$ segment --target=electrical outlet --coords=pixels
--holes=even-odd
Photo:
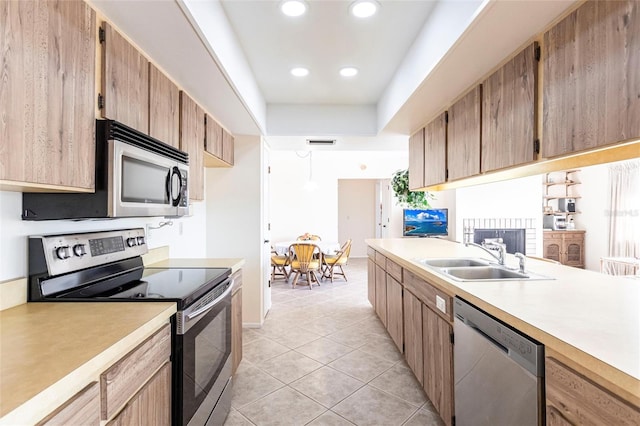
[[[446,314],[446,307],[445,300],[441,297],[437,295],[436,296],[436,307],[444,313]]]

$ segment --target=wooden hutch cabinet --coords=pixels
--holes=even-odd
[[[565,231],[543,231],[543,240],[544,258],[557,261],[564,265],[584,268],[584,246],[585,230],[567,230]]]

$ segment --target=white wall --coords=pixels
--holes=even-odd
[[[17,192],[8,192],[0,191],[0,258],[0,282],[28,276],[27,239],[28,235],[35,235],[132,228],[134,227],[157,226],[159,222],[167,220],[161,217],[100,220],[73,221],[69,220],[51,221],[21,221],[22,194]],[[189,257],[200,258],[205,256],[206,206],[201,202],[192,204],[191,216],[172,220],[174,226],[168,226],[158,230],[154,230],[147,237],[147,243],[149,248],[171,245],[170,252],[171,257]]]
[[[261,325],[264,317],[262,288],[263,284],[262,262],[263,233],[261,224],[262,220],[262,148],[260,136],[235,136],[235,164],[233,168],[214,168],[206,169],[206,220],[208,225],[206,229],[207,257],[220,258],[244,258],[246,262],[243,268],[243,324],[250,326]]]
[[[301,158],[309,151],[283,151],[271,150],[271,241],[291,240],[306,232],[320,235],[325,241],[338,241],[338,179],[383,179],[391,177],[394,172],[407,167],[409,154],[405,151],[346,151],[334,152],[317,150],[313,152],[313,179],[318,185],[314,191],[305,190],[305,185],[309,177],[309,158]]]
[[[542,176],[533,176],[523,178],[456,189],[456,241],[463,241],[462,220],[466,218],[536,218],[536,255],[542,256]]]

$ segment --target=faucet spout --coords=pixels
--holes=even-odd
[[[498,261],[499,265],[503,266],[505,263],[505,258],[506,248],[504,244],[499,243],[491,241],[489,241],[481,245],[476,243],[470,242],[466,242],[464,246],[474,246],[482,249],[488,253]],[[498,254],[495,253],[495,250],[497,250]]]

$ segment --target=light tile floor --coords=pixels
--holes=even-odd
[[[328,280],[310,290],[305,285],[293,289],[289,283],[279,280],[272,284],[272,307],[261,329],[243,329],[243,358],[234,380],[232,407],[225,426],[248,425],[266,426],[271,425],[442,425],[442,422],[367,300],[367,260],[352,258],[345,269],[348,283],[338,277],[331,284]]]

